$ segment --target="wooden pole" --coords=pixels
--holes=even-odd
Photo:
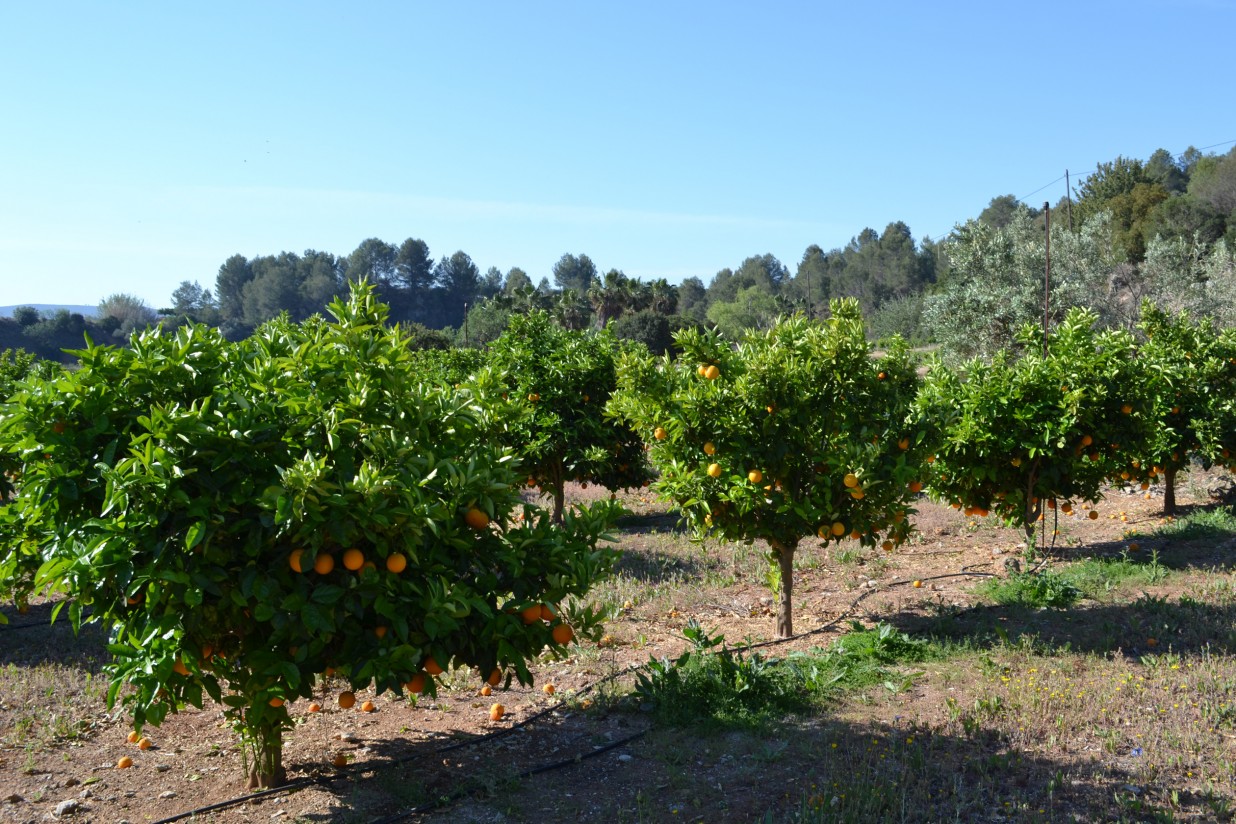
[[[1043,356],[1047,358],[1048,350],[1049,316],[1050,296],[1050,203],[1044,202],[1044,208],[1046,245],[1044,301],[1044,314],[1043,329],[1044,333]]]

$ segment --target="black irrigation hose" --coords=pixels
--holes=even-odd
[[[645,735],[648,730],[643,730],[624,738],[575,756],[527,770],[516,775],[515,779],[526,779],[539,774],[571,766],[621,747]],[[373,820],[370,824],[392,824],[410,819],[413,816],[427,813],[465,797],[473,791],[471,788],[465,787],[438,799],[401,812]]]
[[[315,777],[301,779],[279,787],[255,792],[242,797],[234,798],[201,807],[161,819],[153,824],[170,824],[191,817],[225,809],[254,800],[258,800],[278,794],[295,792],[313,785],[327,783],[330,779],[325,780]]]
[[[301,779],[282,786],[245,795],[187,811],[157,821],[152,824],[168,824],[276,795],[293,793],[317,785],[326,785],[362,772],[378,772],[420,758],[421,754],[411,754],[377,764],[366,764],[329,776],[318,776]],[[724,649],[723,654],[730,655],[788,642],[826,632],[851,615],[855,607],[878,590],[869,589],[858,596],[834,619],[814,629],[791,636]],[[443,753],[506,736],[563,707],[567,702],[559,701],[506,728],[438,747],[433,752]],[[645,730],[586,753],[528,770],[514,777],[520,779],[572,765],[630,743],[646,734]],[[413,809],[375,820],[372,824],[390,824],[440,808],[469,794],[472,789],[463,788]],[[906,579],[890,582],[886,587],[909,584],[916,580],[927,581],[959,577],[997,577],[992,573],[970,571],[964,566],[961,571],[916,579]],[[577,691],[572,698],[583,696],[603,684],[642,669],[645,664],[634,664],[603,677]]]

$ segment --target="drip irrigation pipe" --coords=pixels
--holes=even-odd
[[[152,824],[168,824],[277,795],[294,793],[313,786],[323,786],[364,773],[374,773],[404,764],[424,756],[417,752],[379,763],[365,763],[333,775],[302,778],[279,787],[248,794],[183,812],[157,821]],[[827,623],[808,631],[785,637],[725,649],[721,653],[730,655],[785,643],[826,632],[851,615],[858,604],[878,590],[870,589],[853,599],[843,612]],[[566,705],[567,701],[559,701],[506,728],[435,748],[434,753],[444,753],[503,737],[531,724]],[[625,745],[645,735],[646,729],[625,738],[576,756],[524,771],[514,778],[522,779],[575,764]],[[440,808],[469,794],[473,790],[465,787],[438,799],[408,810],[375,820],[372,824],[391,824]],[[889,582],[885,588],[909,584],[916,580],[929,581],[960,577],[998,577],[991,573],[973,571],[963,566],[962,571],[914,579],[905,579]],[[646,664],[633,664],[587,685],[572,695],[573,700],[585,695],[602,685],[643,668]]]

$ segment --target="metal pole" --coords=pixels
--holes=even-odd
[[[1043,350],[1044,359],[1048,354],[1049,308],[1050,300],[1050,204],[1045,201],[1044,205],[1046,253],[1044,300],[1044,314],[1043,329],[1044,333]]]

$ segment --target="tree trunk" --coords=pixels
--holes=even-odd
[[[1163,513],[1167,516],[1175,516],[1176,512],[1176,504],[1175,485],[1178,468],[1171,466],[1165,467],[1164,476],[1165,487]]]
[[[562,457],[555,457],[548,467],[548,477],[546,482],[553,499],[553,507],[552,522],[559,525],[563,524],[565,488],[565,469]]]
[[[780,597],[776,625],[776,635],[780,638],[786,638],[793,635],[792,594],[793,586],[793,558],[796,545],[785,545],[775,541],[770,541],[775,557],[779,565],[780,579]]]
[[[252,759],[248,764],[247,785],[248,789],[268,789],[281,786],[287,782],[286,772],[282,763],[282,729],[277,726],[273,728],[265,727],[255,731],[256,737],[251,753]]]

